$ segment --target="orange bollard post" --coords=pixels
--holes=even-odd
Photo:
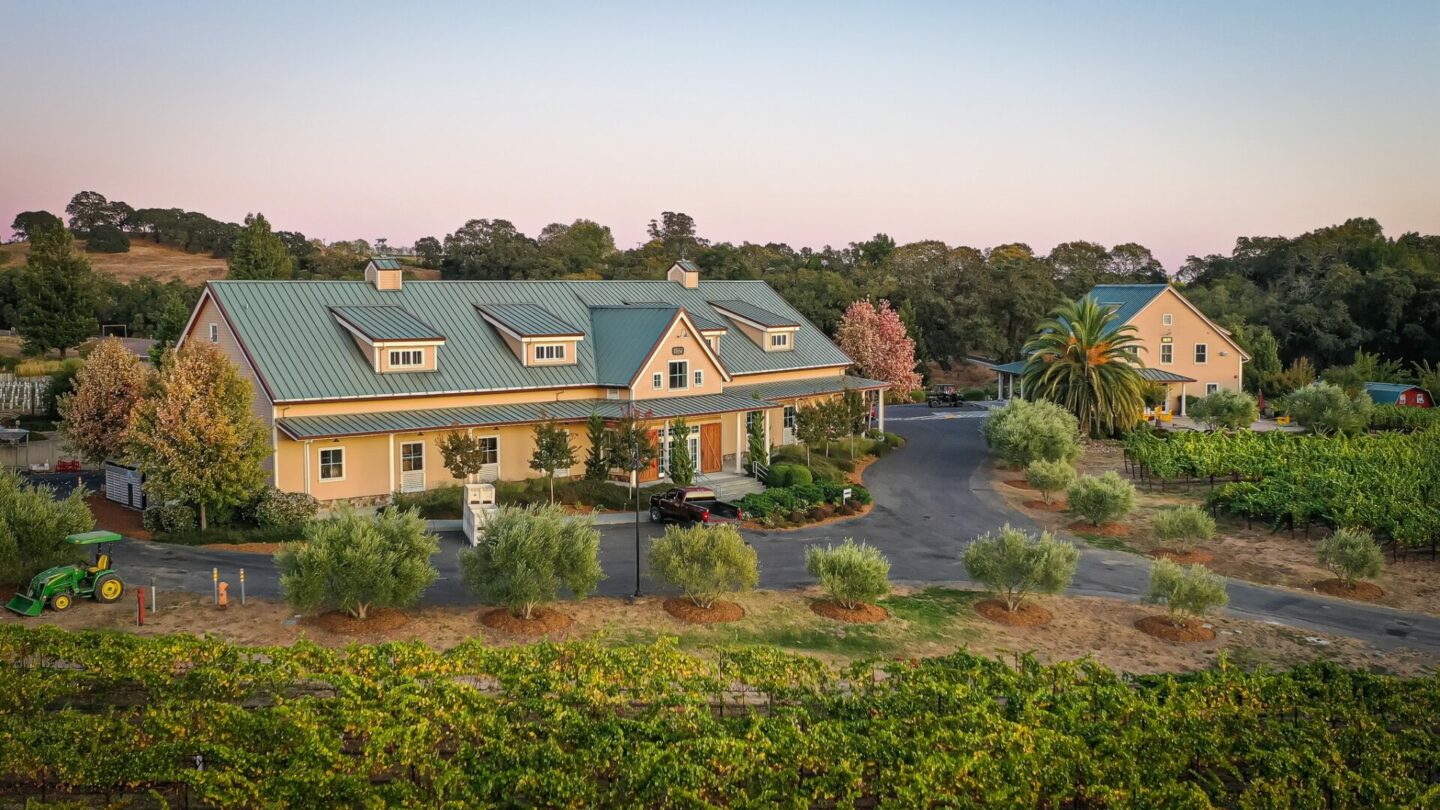
[[[141,587],[137,589],[137,626],[143,626],[145,621],[145,588]]]
[[[218,585],[218,606],[223,609],[228,607],[228,583],[221,581]]]

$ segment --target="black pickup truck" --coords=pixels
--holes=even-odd
[[[650,497],[650,518],[652,522],[675,522],[683,524],[704,524],[737,523],[744,519],[744,514],[738,506],[717,500],[713,490],[703,487],[671,488],[663,493]]]

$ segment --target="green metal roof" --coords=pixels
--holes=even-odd
[[[287,417],[276,420],[277,427],[293,439],[299,440],[423,431],[533,424],[552,419],[563,422],[585,421],[594,412],[607,419],[620,418],[631,403],[619,400],[587,400],[396,411],[367,414],[325,416]],[[634,404],[643,418],[648,420],[754,410],[773,406],[777,403],[724,393],[720,394],[640,400]]]
[[[1376,404],[1385,404],[1394,405],[1398,400],[1400,395],[1412,389],[1419,389],[1416,385],[1375,382],[1366,382],[1364,387],[1371,400]]]
[[[628,386],[678,312],[679,307],[656,304],[652,306],[637,305],[614,307],[596,307],[589,310],[596,345],[604,349],[596,354],[596,375],[599,385]]]
[[[370,261],[374,264],[377,269],[390,270],[399,270],[403,268],[396,258],[385,256],[380,257],[372,257]]]
[[[341,306],[331,307],[332,311],[366,337],[373,341],[429,340],[444,340],[444,335],[407,311],[403,307],[392,305],[369,305],[365,306]]]
[[[1168,288],[1169,284],[1117,285],[1102,284],[1094,287],[1087,295],[1103,305],[1113,307],[1117,317],[1117,325],[1124,325],[1157,296]]]
[[[477,304],[475,308],[522,337],[559,337],[584,336],[579,329],[565,322],[537,305],[525,303],[518,304]]]
[[[732,300],[718,300],[709,302],[713,306],[759,324],[766,327],[790,327],[799,325],[797,320],[773,313],[746,301]]]
[[[718,355],[732,376],[792,369],[849,365],[852,361],[817,328],[807,322],[766,283],[758,281],[701,281],[695,289],[667,281],[406,281],[400,290],[381,292],[365,281],[259,281],[225,280],[209,282],[208,288],[225,311],[266,388],[276,402],[601,385],[596,358],[609,352],[594,341],[591,307],[621,306],[634,301],[659,301],[710,321],[721,320],[707,300],[744,301],[800,324],[789,352],[766,352],[742,335],[731,333],[720,341]],[[387,305],[399,306],[439,328],[447,340],[439,351],[437,371],[420,374],[378,374],[329,310],[334,307]],[[577,346],[575,365],[524,367],[494,328],[474,308],[479,305],[532,304],[587,334]]]
[[[1010,363],[995,365],[991,365],[992,369],[998,372],[1007,374],[1018,375],[1023,373],[1026,361],[1014,361]]]
[[[1140,369],[1140,376],[1143,380],[1151,382],[1172,383],[1180,382],[1187,383],[1192,383],[1197,381],[1195,379],[1160,369],[1147,367]]]
[[[862,390],[887,387],[889,383],[850,375],[833,377],[774,382],[745,386],[730,386],[725,393],[749,397],[756,394],[763,400],[776,400],[842,392],[847,389]]]

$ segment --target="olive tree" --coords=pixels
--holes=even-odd
[[[1212,516],[1202,508],[1194,506],[1184,506],[1158,513],[1153,522],[1152,529],[1156,539],[1182,549],[1187,549],[1199,542],[1208,541],[1214,538],[1216,530],[1216,523]]]
[[[740,535],[735,527],[728,525],[683,527],[667,526],[664,535],[651,541],[648,557],[652,576],[680,590],[686,598],[701,608],[709,609],[722,594],[752,590],[758,583],[759,564],[756,552]]]
[[[1341,528],[1317,543],[1317,555],[1319,563],[1336,575],[1346,587],[1353,588],[1356,582],[1362,579],[1371,579],[1379,576],[1383,562],[1383,553],[1368,531]]]
[[[438,538],[427,533],[425,522],[415,512],[389,507],[373,518],[350,511],[304,525],[304,541],[284,544],[275,556],[283,596],[297,610],[338,609],[360,620],[366,619],[372,609],[405,607],[414,604],[439,575],[429,558],[439,550]]]
[[[1189,416],[1213,430],[1218,429],[1236,430],[1249,427],[1260,417],[1256,399],[1247,393],[1221,389],[1204,397],[1189,408]]]
[[[1076,472],[1069,462],[1061,460],[1053,460],[1038,459],[1029,463],[1026,468],[1026,477],[1031,486],[1040,491],[1044,501],[1048,503],[1053,493],[1067,489],[1075,480]]]
[[[975,539],[965,551],[963,561],[968,575],[983,584],[1005,602],[1007,611],[1015,611],[1031,593],[1056,594],[1063,592],[1072,580],[1078,564],[1078,551],[1074,545],[1057,539],[1047,531],[1034,536],[1007,524],[997,533],[987,533]]]
[[[805,560],[807,571],[819,580],[828,597],[848,610],[854,610],[861,604],[879,599],[890,592],[889,573],[891,564],[878,549],[865,543],[856,544],[852,538],[846,538],[843,544],[837,546],[829,545],[823,548],[814,545],[806,549]]]
[[[589,518],[569,515],[556,505],[523,507],[505,506],[486,522],[485,541],[473,549],[463,550],[460,555],[462,578],[469,589],[481,599],[502,604],[512,616],[529,620],[538,605],[555,600],[562,585],[568,588],[577,600],[584,599],[604,577],[598,560],[599,534]]]
[[[982,432],[990,448],[1007,463],[1022,466],[1039,459],[1073,462],[1080,456],[1081,450],[1078,423],[1074,415],[1055,403],[1044,401],[1013,400],[1008,404],[992,412],[983,425]]]
[[[78,486],[64,499],[56,498],[50,487],[29,485],[9,470],[0,470],[0,582],[23,582],[48,567],[74,562],[82,556],[76,547],[65,542],[67,535],[88,531],[94,527],[94,520],[84,498],[86,491]]]
[[[1228,598],[1223,579],[1201,564],[1182,566],[1172,561],[1161,559],[1153,562],[1148,584],[1147,601],[1166,605],[1173,620],[1184,626],[1192,619],[1201,617],[1227,604]]]
[[[1136,496],[1133,485],[1113,471],[1108,471],[1100,476],[1083,476],[1070,486],[1067,493],[1070,511],[1083,517],[1097,527],[1102,523],[1118,520],[1126,516],[1134,509]]]
[[[1340,387],[1330,383],[1319,382],[1299,389],[1287,396],[1284,401],[1285,409],[1296,422],[1316,433],[1327,434],[1337,433],[1350,434],[1360,433],[1367,429],[1373,404],[1365,393],[1352,396]]]

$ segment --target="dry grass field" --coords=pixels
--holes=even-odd
[[[190,284],[200,284],[207,280],[224,278],[228,269],[224,260],[211,257],[206,254],[191,254],[179,249],[134,239],[129,252],[116,254],[90,253],[85,254],[96,271],[124,282],[146,276],[152,277],[160,281],[180,280]],[[27,243],[0,244],[0,252],[8,256],[0,268],[14,268],[24,263],[28,247]]]

